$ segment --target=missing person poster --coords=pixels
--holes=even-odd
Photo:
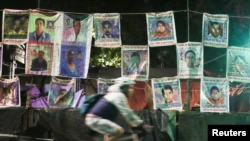
[[[5,44],[16,45],[20,45],[25,43],[29,40],[27,40],[28,36],[28,32],[29,14],[30,14],[29,10],[19,10],[5,9],[3,10],[3,14],[2,37],[2,42]]]
[[[148,13],[146,14],[147,22],[147,28],[148,40],[148,44],[150,47],[159,46],[167,46],[176,44],[177,41],[176,36],[175,23],[173,11],[167,11],[169,12],[157,13]]]
[[[16,77],[12,79],[8,79],[0,78],[0,108],[9,107],[14,107],[19,106],[21,105],[20,88],[20,81],[18,77]]]
[[[138,46],[134,46],[132,45],[130,46],[127,45],[122,47],[122,76],[127,77],[129,77],[136,80],[146,80],[148,79],[149,71],[149,51],[148,46],[142,46],[144,45]]]
[[[98,92],[100,94],[106,94],[107,90],[108,90],[109,86],[113,85],[115,83],[115,79],[108,79],[100,78],[97,80]]]
[[[202,39],[204,46],[217,47],[224,48],[228,46],[229,24],[229,16],[227,15],[221,14],[217,14],[211,15],[213,14],[204,13],[203,16],[202,36]]]
[[[67,80],[59,79],[55,77],[52,77],[51,88],[49,92],[48,99],[48,104],[50,108],[66,108],[73,107],[75,94],[74,85],[74,79]]]
[[[182,111],[182,103],[181,94],[180,83],[179,79],[176,78],[178,77],[165,77],[163,78],[153,78],[152,81],[153,100],[154,105],[154,109],[158,109],[159,108],[165,110],[175,110]]]
[[[120,30],[121,32],[120,21],[120,14],[118,13],[107,13],[105,14],[98,13],[94,14],[94,27],[96,32],[95,35],[95,46],[98,47],[121,47],[121,37]]]
[[[217,78],[207,77],[203,77],[201,80],[201,87],[200,100],[201,104],[200,111],[203,112],[212,112],[216,113],[229,112],[229,83],[227,79],[225,78]]]
[[[185,43],[178,43],[177,46],[177,50],[178,76],[181,78],[195,78],[193,79],[201,78],[203,75],[203,47],[202,43],[198,42],[187,42]]]
[[[249,82],[250,80],[250,68],[249,64],[250,56],[250,49],[248,48],[233,47],[229,47],[227,51],[227,76],[229,80],[234,81],[245,82]]]

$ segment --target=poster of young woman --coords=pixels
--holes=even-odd
[[[29,10],[18,10],[8,9],[4,9],[3,12],[3,22],[2,35],[3,43],[6,44],[18,45],[26,43],[28,38],[28,32],[29,14],[30,14]]]
[[[52,77],[51,88],[49,92],[48,99],[48,104],[50,108],[64,108],[73,107],[75,94],[74,85],[74,79],[66,80],[59,79],[55,77]]]
[[[202,112],[213,112],[218,113],[229,112],[229,83],[227,79],[225,78],[219,78],[203,77],[201,80],[201,86],[200,101],[201,105],[200,110]]]
[[[169,12],[155,13],[148,13],[146,14],[147,20],[147,28],[148,40],[148,44],[150,47],[161,46],[167,46],[176,44],[177,41],[176,36],[175,23],[173,11],[167,11]]]
[[[176,78],[178,77],[166,77],[162,78],[153,78],[151,82],[152,82],[153,99],[154,105],[154,109],[161,108],[159,109],[168,110],[175,110],[182,111],[182,103],[181,94],[180,83],[179,79]]]
[[[224,48],[228,46],[228,37],[229,21],[229,17],[228,15],[220,14],[213,14],[204,13],[203,16],[202,36],[202,39],[204,46],[217,47]]]
[[[12,79],[8,79],[0,78],[0,108],[5,107],[14,107],[19,106],[21,105],[20,88],[20,82],[18,77],[16,77]]]
[[[120,23],[120,14],[118,13],[107,13],[103,14],[99,13],[95,13],[94,16],[94,25],[96,33],[95,36],[95,46],[98,47],[120,47],[121,45],[121,37],[120,30],[121,32]]]
[[[127,77],[129,77],[136,80],[146,80],[148,79],[149,71],[149,51],[148,46],[142,46],[144,45],[135,46],[131,45],[129,46],[127,45],[122,47],[122,76]]]

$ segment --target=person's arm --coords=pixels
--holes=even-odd
[[[107,94],[105,97],[106,99],[112,103],[117,107],[121,114],[129,124],[133,127],[135,127],[142,124],[143,122],[130,108],[128,104],[127,98],[126,98],[124,94],[120,93],[116,93],[112,94]]]
[[[45,63],[45,70],[47,70],[47,61],[45,60],[44,59]]]

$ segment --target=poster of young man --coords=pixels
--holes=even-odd
[[[148,13],[146,14],[147,20],[147,28],[148,40],[148,44],[150,47],[161,46],[167,46],[176,44],[177,41],[176,36],[175,23],[173,11],[167,11],[169,12],[157,13]]]
[[[4,9],[3,12],[3,22],[2,37],[3,41],[1,41],[5,44],[20,45],[25,43],[29,40],[27,40],[28,36],[28,32],[29,14],[29,10],[20,10]]]
[[[52,76],[51,88],[49,92],[48,100],[48,104],[50,108],[68,108],[73,106],[74,102],[75,91],[74,90],[74,79],[68,80],[64,80],[53,77]]]
[[[203,75],[203,47],[202,43],[196,42],[187,42],[185,43],[178,43],[177,46],[177,50],[178,76],[181,78],[195,78],[193,79],[201,78]]]
[[[227,15],[221,14],[217,14],[211,15],[213,14],[204,13],[203,16],[202,36],[202,39],[204,46],[217,47],[224,48],[228,46],[228,38],[229,20],[229,16]]]
[[[182,103],[181,94],[180,83],[179,79],[176,78],[178,77],[165,77],[163,78],[153,78],[152,81],[153,99],[154,105],[154,109],[161,108],[159,109],[168,110],[175,110],[182,111]]]
[[[100,78],[97,80],[98,92],[100,94],[106,94],[107,90],[109,87],[110,86],[114,84],[115,82],[115,80],[113,79],[106,79]]]
[[[94,25],[96,33],[95,38],[95,46],[98,47],[120,47],[121,45],[121,39],[120,30],[121,32],[120,25],[120,14],[118,13],[113,13],[103,14],[97,13],[95,14],[94,15]]]
[[[63,24],[63,37],[62,39],[63,43],[70,44],[76,44],[85,45],[83,46],[91,45],[92,36],[93,20],[93,16],[88,14],[72,14],[64,13]]]
[[[231,47],[227,49],[227,76],[229,80],[234,81],[245,82],[249,82],[250,80],[250,68],[249,64],[250,56],[250,50],[249,48]]]
[[[52,74],[53,56],[53,48],[51,44],[28,44],[28,48],[26,52],[26,64],[25,73],[28,74],[46,75],[50,75]]]
[[[12,79],[8,79],[0,78],[0,108],[5,107],[14,107],[19,106],[21,105],[20,88],[19,79],[20,78],[16,77]]]
[[[60,73],[58,73],[62,76],[73,77],[77,77],[84,78],[87,76],[88,68],[89,64],[87,63],[86,62],[86,47],[72,44],[63,44],[61,50],[60,69]]]
[[[229,112],[229,83],[227,79],[225,78],[219,78],[203,77],[201,80],[201,86],[200,101],[201,105],[200,110],[202,112],[211,112],[218,113]]]
[[[146,80],[148,79],[149,69],[149,51],[148,46],[138,45],[140,46],[136,46],[130,45],[132,46],[125,45],[127,46],[123,46],[121,52],[122,50],[122,76],[127,77],[129,77],[136,80]]]
[[[54,41],[58,42],[58,38],[59,40],[61,36],[61,33],[60,35],[62,29],[60,28],[62,23],[61,13],[59,12],[44,12],[36,10],[32,10],[30,14],[29,27],[29,37],[28,39],[30,44],[52,43],[54,43]]]

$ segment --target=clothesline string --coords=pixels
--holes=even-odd
[[[179,10],[173,11],[174,13],[181,12],[190,12],[199,14],[203,14],[207,12],[201,12],[192,10],[188,9],[190,10]],[[121,15],[142,15],[147,14],[145,13],[118,13]],[[250,19],[250,16],[239,16],[229,15],[229,17],[236,18],[246,18]],[[92,13],[86,13],[72,12],[65,12],[65,13],[80,14],[94,14]],[[58,10],[45,9],[38,8],[36,8],[39,10],[49,11],[53,11],[54,12]],[[154,12],[157,13],[162,13],[160,12]],[[147,12],[147,13],[151,13],[152,12]],[[61,12],[63,11],[59,11],[57,12]],[[153,11],[152,13],[154,13]]]

